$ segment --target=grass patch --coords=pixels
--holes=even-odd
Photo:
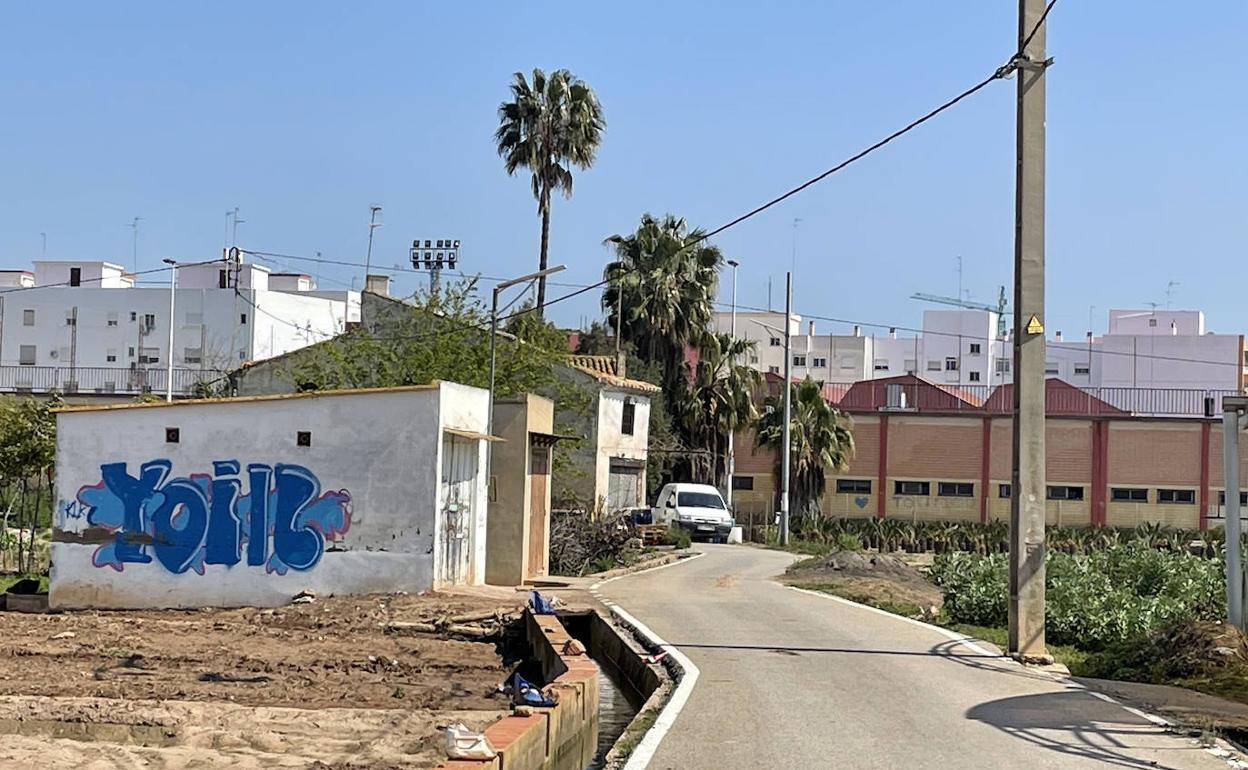
[[[655,723],[662,707],[656,707],[644,711],[635,716],[626,728],[624,732],[617,740],[613,748],[617,764],[622,765],[634,751],[644,736]]]

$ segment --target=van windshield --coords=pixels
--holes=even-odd
[[[679,492],[677,498],[677,502],[679,506],[697,507],[705,508],[724,509],[724,503],[718,494],[699,492]]]

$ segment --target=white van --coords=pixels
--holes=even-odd
[[[693,537],[726,538],[735,523],[718,490],[711,485],[686,483],[673,483],[665,485],[658,496],[653,515],[653,522],[679,526],[689,531]]]

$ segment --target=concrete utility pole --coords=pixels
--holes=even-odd
[[[364,274],[364,286],[367,287],[368,283],[368,274],[371,268],[371,254],[375,229],[381,224],[376,222],[376,216],[382,207],[378,205],[370,205],[370,218],[368,236],[368,241]]]
[[[1248,410],[1248,396],[1224,396],[1223,401],[1223,453],[1224,461],[1226,568],[1227,623],[1244,629],[1244,580],[1240,549],[1241,519],[1239,465],[1239,434]]]
[[[1045,0],[1019,0],[1018,55],[1014,63],[1018,81],[1016,123],[1016,210],[1014,270],[1015,323],[1013,345],[1015,367],[1012,444],[1013,461],[1010,526],[1010,558],[1008,652],[1022,661],[1052,662],[1045,645],[1045,501],[1046,497],[1044,284],[1045,108],[1045,30],[1041,22],[1045,9]]]
[[[726,490],[726,502],[729,512],[733,511],[733,481],[735,470],[735,460],[734,431],[728,430],[727,447],[728,458],[726,472],[727,477]],[[736,338],[737,316],[737,270],[740,262],[730,259],[725,262],[732,268],[732,294],[730,336],[735,344]],[[734,359],[729,364],[731,368],[737,363]]]
[[[780,520],[779,540],[781,545],[789,545],[790,513],[791,428],[791,368],[792,364],[790,322],[792,311],[792,272],[786,275],[786,290],[784,332],[784,349],[785,361],[783,369],[784,374],[783,391],[782,440]]]

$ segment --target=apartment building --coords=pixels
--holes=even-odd
[[[1248,352],[1243,334],[1216,334],[1206,330],[1203,311],[1127,310],[1110,309],[1106,334],[1094,337],[1090,332],[1072,337],[1055,328],[1048,331],[1045,374],[1082,388],[1107,388],[1243,390],[1248,377]],[[849,335],[817,334],[813,320],[803,327],[801,317],[793,314],[787,325],[792,338],[792,375],[845,384],[912,373],[938,384],[974,390],[1013,383],[1012,340],[997,337],[998,313],[980,310],[924,310],[920,335],[898,337],[895,330],[872,335],[855,326]],[[749,363],[763,373],[783,373],[783,312],[737,312],[737,335],[756,342],[756,350]],[[718,312],[713,321],[716,331],[727,333],[731,326],[731,313]]]
[[[828,516],[903,518],[916,521],[983,521],[1008,519],[1011,493],[1011,385],[1000,389],[983,402],[967,392],[905,376],[854,384],[835,400],[852,417],[856,452],[846,471],[829,475],[820,509]],[[1047,518],[1050,524],[1131,527],[1148,521],[1194,530],[1222,524],[1225,518],[1221,423],[1194,410],[1192,416],[1138,416],[1054,378],[1046,387],[1046,436]],[[750,431],[738,433],[733,495],[739,521],[764,521],[776,508],[776,454],[756,447]],[[1248,437],[1241,435],[1241,479],[1248,479]],[[1241,499],[1248,505],[1248,491],[1240,490]]]
[[[359,318],[359,292],[319,292],[309,275],[275,274],[259,265],[193,264],[177,267],[173,318],[170,314],[170,290],[165,273],[153,283],[140,285],[121,266],[103,261],[36,261],[33,270],[0,270],[0,392],[54,392],[103,396],[165,390],[172,355],[174,393],[192,393],[197,383],[210,381],[244,361],[269,358],[331,337]],[[170,350],[170,323],[173,327],[173,344]]]

